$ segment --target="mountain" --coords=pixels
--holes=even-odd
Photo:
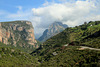
[[[100,35],[100,21],[91,21],[88,23],[85,22],[85,23],[81,25],[73,27],[69,27],[65,29],[65,30],[50,38],[40,45],[40,47],[35,50],[31,53],[27,53],[22,51],[17,45],[21,45],[20,44],[16,44],[16,46],[12,43],[11,43],[12,45],[8,44],[11,42],[13,42],[13,40],[7,41],[5,39],[5,38],[9,39],[7,37],[8,33],[5,37],[1,37],[3,38],[2,41],[0,42],[0,67],[100,67]],[[22,34],[26,35],[25,34],[25,32],[21,32],[23,30],[21,29],[16,29],[21,25],[23,25],[20,27],[25,27],[24,29],[26,30],[32,28],[31,25],[28,28],[26,24],[26,21],[23,22],[19,21],[13,21],[12,23],[10,22],[12,25],[10,26],[8,22],[3,25],[3,22],[1,25],[1,29],[3,32],[2,36],[6,35],[5,34],[5,30],[11,29],[9,31],[9,32],[13,32],[13,35],[17,34],[16,33],[20,35],[20,37],[24,39],[20,41],[22,42],[20,43],[24,43],[23,41],[25,39]],[[18,24],[18,27],[16,27],[13,31],[13,24]],[[24,50],[26,46],[30,44],[28,44],[23,48]],[[18,35],[15,37],[13,38],[19,37]],[[19,30],[20,30],[21,33],[19,33]],[[31,34],[27,32],[29,35]],[[11,36],[11,35],[9,36],[13,39]],[[31,41],[28,41],[28,43],[29,43]],[[26,45],[27,40],[25,43]],[[31,47],[30,45],[29,49]],[[16,30],[17,32],[14,31]],[[27,51],[29,50],[28,48]],[[28,20],[27,22],[29,22]],[[3,42],[2,44],[1,42]]]
[[[27,21],[13,21],[9,22],[1,22],[0,25],[0,42],[1,42],[7,45],[11,45],[16,47],[29,48],[33,49],[34,48],[38,48],[37,41],[35,40],[34,31],[33,27],[31,22]]]
[[[66,28],[65,30],[58,34],[50,38],[46,41],[37,49],[30,54],[37,57],[39,57],[39,62],[41,62],[41,67],[48,67],[46,66],[53,67],[88,67],[86,66],[91,67],[100,67],[100,21],[91,21],[88,23],[85,22],[84,24],[78,26]],[[82,46],[85,47],[90,47],[88,48],[82,48]],[[94,50],[97,49],[99,50]]]
[[[85,23],[79,26],[71,27],[65,29],[65,30],[53,37],[52,37],[45,42],[44,44],[52,45],[50,44],[55,45],[59,45],[60,46],[66,44],[82,45],[84,45],[95,48],[100,48],[99,42],[100,42],[99,38],[100,40],[100,34],[99,36],[100,30],[100,21],[90,21],[89,23]]]
[[[62,22],[55,22],[49,26],[49,28],[44,31],[43,34],[38,40],[43,42],[50,38],[51,37],[63,31],[64,29],[65,31],[65,28],[69,27],[65,24],[60,23]]]

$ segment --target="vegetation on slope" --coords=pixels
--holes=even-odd
[[[66,46],[68,47],[62,46],[63,47],[58,47],[51,49],[44,49],[43,47],[41,51],[37,53],[39,55],[36,56],[36,53],[35,53],[32,55],[38,57],[40,59],[38,60],[41,64],[40,63],[39,67],[95,67],[93,66],[98,67],[100,66],[100,51],[93,50],[85,49],[80,50],[80,47],[78,46]]]
[[[31,56],[31,55],[20,50],[16,49],[13,48],[9,46],[10,47],[7,46],[3,47],[5,46],[1,46],[2,45],[6,45],[2,43],[0,43],[0,60],[0,67],[32,67],[37,65],[38,63],[36,58]]]
[[[40,66],[43,67],[87,67],[85,66],[90,67],[95,67],[93,66],[98,67],[100,66],[100,51],[94,51],[86,49],[87,50],[80,50],[76,49],[75,45],[74,47],[71,46],[63,49],[59,48],[55,50],[54,49],[52,53],[52,51],[50,51],[46,54],[43,56],[41,60],[42,60],[42,62]],[[54,55],[52,54],[55,52],[58,54]]]
[[[100,21],[96,21],[94,22],[90,21],[92,22],[86,23],[86,22],[82,25],[74,27],[69,28],[65,28],[67,29],[65,30],[59,34],[53,37],[52,37],[45,42],[44,45],[50,45],[51,47],[51,43],[53,45],[59,45],[60,43],[60,47],[62,45],[68,44],[79,45],[84,45],[97,48],[100,48],[100,44],[99,46],[100,40],[100,34],[99,36],[100,32]]]
[[[67,28],[62,32],[53,37],[52,37],[45,42],[36,50],[31,53],[31,55],[28,54],[23,52],[24,51],[19,50],[16,48],[10,46],[10,45],[8,46],[1,43],[0,44],[0,66],[3,67],[1,66],[8,67],[36,67],[34,66],[41,67],[95,67],[93,66],[98,67],[100,67],[100,51],[87,49],[81,49],[80,45],[81,46],[87,46],[95,48],[100,48],[100,44],[99,46],[100,40],[100,21],[97,21],[93,22],[85,23],[82,25],[71,28]],[[69,46],[66,46],[64,45],[68,45],[69,43]],[[33,56],[33,57],[31,56],[32,54]]]
[[[67,28],[62,32],[53,37],[52,37],[45,42],[38,49],[31,53],[32,55],[37,57],[40,59],[37,61],[41,62],[41,63],[40,67],[42,66],[45,67],[58,67],[62,66],[61,67],[65,66],[69,67],[78,66],[82,67],[81,66],[85,67],[83,66],[93,67],[93,66],[97,67],[100,66],[100,51],[91,50],[87,49],[79,50],[80,47],[78,46],[87,46],[95,48],[100,48],[100,21],[96,21],[94,22],[92,21],[87,24],[88,23],[85,23],[82,25],[74,27],[68,28]],[[69,44],[69,46],[63,46],[66,45]]]

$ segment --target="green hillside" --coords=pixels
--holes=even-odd
[[[40,61],[42,62],[40,66],[41,67],[99,67],[100,65],[100,51],[94,51],[86,49],[87,50],[79,50],[75,48],[77,47],[71,47],[73,46],[69,47],[63,49],[59,48],[55,50],[49,51],[44,55],[41,57]],[[58,54],[56,55],[57,54],[53,55],[54,52]]]
[[[70,67],[95,67],[93,66],[98,67],[100,66],[100,51],[87,49],[81,49],[80,45],[81,46],[86,46],[94,48],[96,48],[100,49],[100,21],[94,21],[96,22],[90,21],[92,22],[86,23],[86,22],[82,25],[74,27],[67,28],[62,32],[61,33],[56,35],[57,36],[52,37],[45,42],[40,46],[41,47],[31,53],[31,55],[38,57],[40,59],[37,61],[41,62],[41,63],[40,67],[67,67],[65,66]],[[68,46],[63,46],[65,45],[70,45]]]
[[[62,46],[61,45],[69,44],[73,43],[75,45],[84,45],[97,48],[100,48],[100,43],[99,45],[100,41],[100,21],[91,22],[93,21],[89,22],[88,24],[86,23],[85,23],[82,25],[74,27],[69,28],[65,28],[67,29],[65,30],[59,34],[53,37],[52,37],[45,42],[44,45],[50,45],[51,47],[51,45],[56,47],[56,45]]]
[[[13,48],[9,46],[1,46],[2,45],[6,45],[2,43],[0,43],[0,62],[0,67],[32,67],[37,65],[38,63],[36,58],[31,56],[31,55],[20,50]]]
[[[52,37],[45,42],[37,49],[31,53],[29,54],[25,52],[28,52],[26,51],[31,52],[29,49],[21,48],[20,50],[20,47],[15,47],[10,45],[6,45],[2,43],[0,43],[0,67],[100,67],[100,21],[94,21],[96,22],[90,21],[92,22],[86,23],[86,22],[82,25],[74,27],[67,28],[62,32],[58,34],[57,35]],[[90,48],[83,48],[80,46],[86,46]],[[66,46],[67,45],[69,46]]]

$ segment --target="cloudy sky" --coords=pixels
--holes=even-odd
[[[49,25],[56,21],[61,21],[63,23],[68,25],[72,27],[78,25],[83,24],[84,22],[100,20],[100,0],[0,0],[0,22],[6,21],[23,20],[27,20],[31,21],[34,27],[36,39],[37,38],[42,34],[44,30],[48,28]]]

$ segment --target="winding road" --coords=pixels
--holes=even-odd
[[[81,48],[86,49],[95,50],[100,51],[100,49],[88,47],[86,46],[80,46]]]
[[[81,46],[80,45],[81,49],[86,49],[95,50],[100,51],[100,49],[88,47],[86,46]],[[67,44],[64,45],[65,47],[69,45]]]

